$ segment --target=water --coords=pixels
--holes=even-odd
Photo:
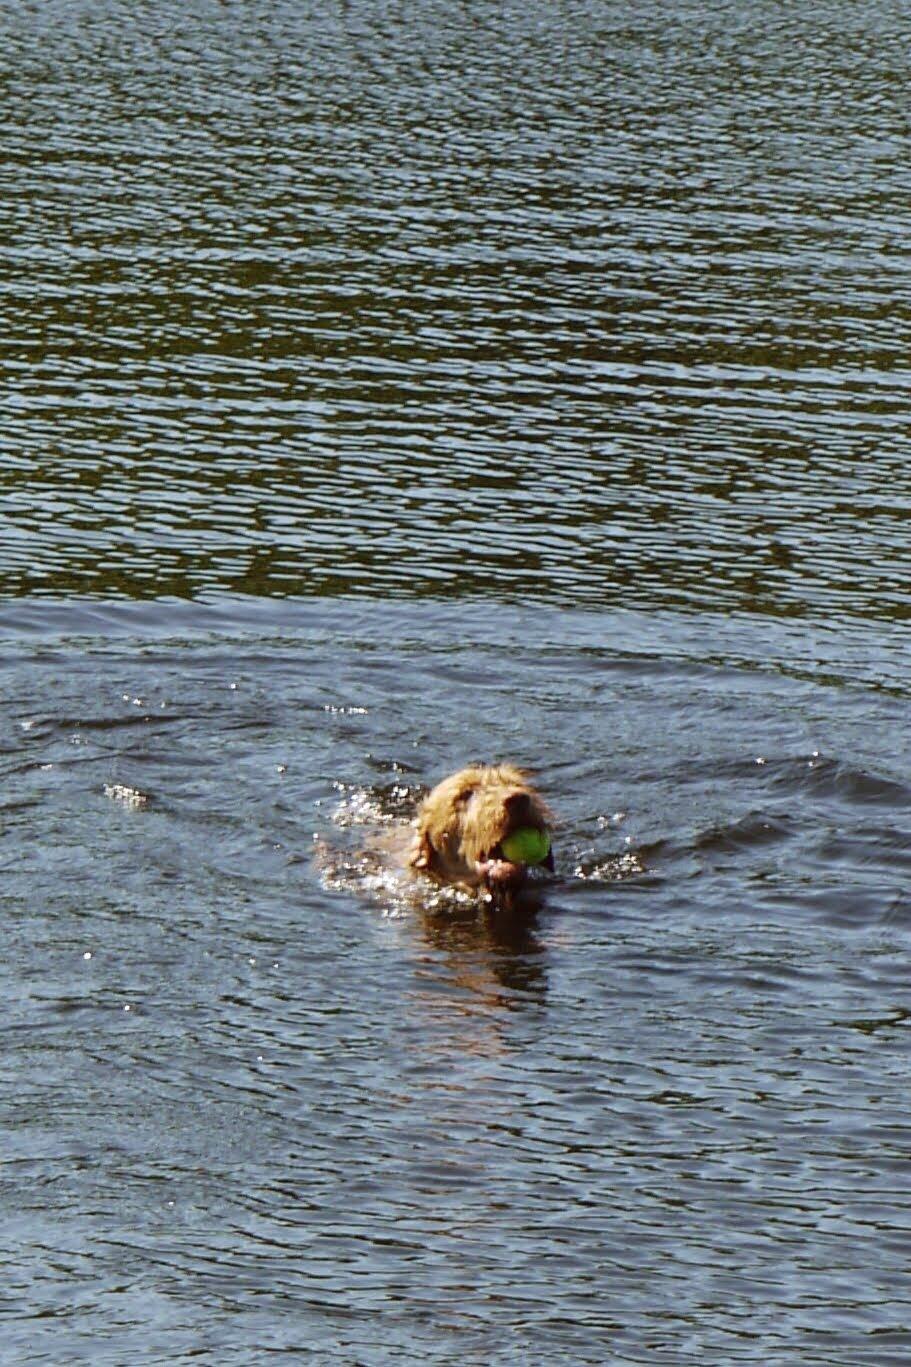
[[[0,787],[5,1026],[2,1127],[5,1361],[253,1362],[279,1352],[331,1363],[906,1363],[911,1355],[908,1158],[909,952],[909,296],[908,17],[898,5],[450,5],[132,4],[7,5],[0,21],[0,305],[4,399],[0,452]],[[488,756],[528,763],[558,813],[557,872],[535,916],[510,924],[411,890],[364,854],[377,830],[407,819],[423,789],[460,763]]]

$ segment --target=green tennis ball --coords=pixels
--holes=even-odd
[[[541,864],[548,856],[550,849],[550,838],[547,831],[529,827],[524,827],[516,830],[500,843],[504,858],[511,863],[531,865]]]

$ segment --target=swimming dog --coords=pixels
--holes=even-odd
[[[423,801],[416,817],[417,830],[408,860],[409,868],[440,882],[476,889],[485,888],[492,893],[509,893],[524,884],[529,865],[505,856],[502,843],[519,830],[542,832],[547,853],[539,862],[553,872],[553,857],[548,846],[553,817],[547,805],[525,773],[511,764],[491,766],[473,765],[456,772],[437,784]]]

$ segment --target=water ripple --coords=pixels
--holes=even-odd
[[[309,6],[252,4],[246,17],[204,6],[166,22],[159,9],[111,4],[95,15],[14,6],[3,19],[0,294],[5,324],[6,451],[0,477],[6,519],[0,570],[6,592],[143,597],[213,592],[439,594],[908,620],[907,322],[902,305],[910,187],[895,97],[904,18],[836,3],[793,17],[773,6],[654,10],[473,6],[470,15],[426,0],[405,20],[371,3],[340,15]]]

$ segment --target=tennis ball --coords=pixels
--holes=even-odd
[[[547,857],[550,849],[550,839],[547,831],[529,827],[524,827],[516,830],[500,843],[504,858],[511,863],[531,865],[541,864]]]

